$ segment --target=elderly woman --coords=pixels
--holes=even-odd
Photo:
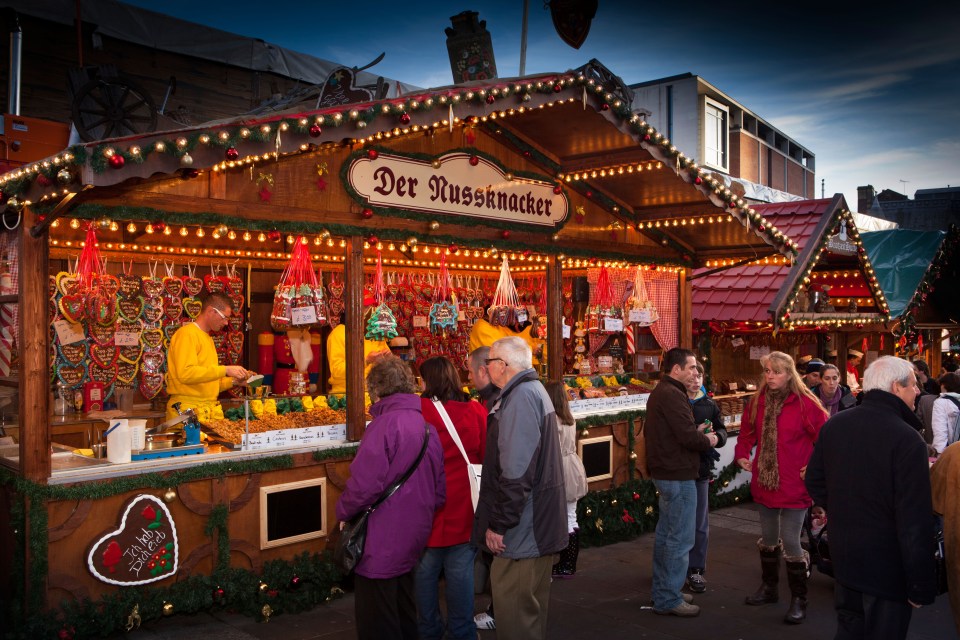
[[[395,493],[376,508],[369,518],[364,553],[356,568],[355,585],[355,610],[358,636],[361,640],[414,639],[418,637],[414,588],[414,571],[431,532],[435,511],[445,503],[445,481],[442,446],[436,430],[426,422],[421,410],[421,400],[415,393],[415,381],[407,365],[394,356],[383,356],[376,360],[365,379],[372,401],[370,412],[374,418],[367,427],[350,468],[350,477],[336,507],[339,521],[348,521],[370,506],[396,481],[416,464],[414,471]],[[428,446],[417,464],[425,438]]]
[[[762,571],[762,586],[745,600],[747,605],[760,605],[779,602],[778,584],[781,552],[786,562],[788,581],[792,597],[784,622],[797,625],[805,619],[809,557],[801,546],[800,538],[803,521],[812,501],[805,488],[803,478],[820,429],[829,415],[802,380],[790,356],[781,352],[772,352],[761,359],[764,382],[745,408],[734,456],[738,466],[752,473],[751,493],[759,509],[762,536],[758,542]],[[756,443],[755,459],[750,460],[750,453]]]

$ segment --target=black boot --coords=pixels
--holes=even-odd
[[[579,545],[578,529],[568,535],[568,546],[559,553],[559,561],[553,565],[552,574],[554,577],[567,578],[572,577],[576,571],[576,565],[579,552]]]
[[[805,555],[798,558],[789,557],[785,558],[788,582],[791,593],[791,600],[789,608],[784,618],[784,622],[790,624],[799,624],[803,622],[806,616],[807,598],[807,585],[809,561],[809,557]]]
[[[755,593],[745,599],[745,604],[755,606],[778,602],[779,597],[778,590],[780,563],[782,549],[781,545],[770,547],[762,545],[758,539],[758,546],[761,560],[762,578],[762,584]]]
[[[574,529],[574,531],[569,534],[569,542],[568,546],[569,556],[569,562],[568,566],[569,570],[569,575],[572,576],[576,573],[577,567],[577,563],[580,549],[579,542],[579,529]]]

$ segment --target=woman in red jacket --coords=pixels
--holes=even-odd
[[[773,352],[761,359],[764,378],[763,384],[744,410],[740,433],[735,449],[735,460],[740,467],[752,473],[751,494],[759,506],[762,537],[758,542],[761,559],[762,583],[758,591],[746,599],[747,605],[760,605],[777,602],[781,552],[786,562],[788,581],[792,598],[784,622],[800,624],[806,616],[806,586],[809,557],[800,544],[801,529],[808,507],[813,504],[802,481],[819,432],[828,414],[800,377],[792,358],[783,352]],[[756,443],[756,454],[752,462],[748,456]]]
[[[418,613],[418,627],[421,640],[448,638],[475,640],[477,633],[473,617],[474,576],[473,572],[476,549],[469,543],[474,516],[466,461],[432,399],[439,400],[456,431],[471,464],[482,464],[486,442],[486,409],[463,391],[459,374],[451,361],[444,357],[432,357],[422,363],[419,370],[424,383],[424,390],[420,397],[424,418],[437,429],[444,454],[444,466],[447,482],[446,505],[435,513],[431,534],[417,570],[415,589]],[[445,625],[439,609],[439,580],[441,571],[445,577],[447,610],[447,620]]]

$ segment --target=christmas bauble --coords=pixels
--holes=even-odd
[[[164,616],[169,616],[173,615],[174,611],[174,605],[168,602],[164,602],[162,607],[162,611]]]
[[[367,152],[367,157],[371,160],[376,160],[378,157],[378,151],[374,149],[369,149]]]
[[[472,166],[477,166],[479,163],[479,157],[477,156],[471,156],[469,160],[469,164]]]
[[[361,213],[361,217],[364,219],[369,219],[373,217],[374,213],[372,209],[366,208],[364,209],[363,209]]]
[[[191,166],[194,161],[192,157],[189,153],[185,153],[181,158],[180,162],[182,166]]]
[[[68,169],[64,168],[57,172],[57,179],[60,184],[67,184],[71,182],[73,178],[71,173]]]
[[[172,488],[168,488],[163,495],[164,502],[169,504],[175,500],[177,496],[176,490]]]
[[[232,161],[236,161],[239,157],[239,153],[237,149],[233,147],[231,147],[226,150],[225,155],[226,159]]]
[[[115,169],[121,169],[125,164],[125,159],[121,154],[115,153],[114,155],[110,156],[109,161],[110,166]]]
[[[322,128],[318,125],[314,124],[309,129],[309,135],[315,138],[320,136],[322,132]]]

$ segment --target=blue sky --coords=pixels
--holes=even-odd
[[[557,36],[543,0],[530,0],[526,73],[566,71],[596,58],[629,84],[689,72],[700,76],[812,151],[816,157],[817,197],[824,178],[827,196],[841,192],[855,209],[857,186],[868,184],[913,195],[917,189],[960,185],[960,12],[924,0],[885,9],[883,3],[807,2],[800,14],[778,2],[715,3],[698,0],[659,3],[601,0],[589,36],[579,51],[567,46]],[[516,77],[519,67],[522,0],[355,2],[212,0],[124,0],[132,4],[279,45],[347,65],[364,65],[384,51],[387,57],[371,71],[424,88],[452,83],[444,32],[452,16],[464,10],[477,11],[491,33],[500,77]]]

